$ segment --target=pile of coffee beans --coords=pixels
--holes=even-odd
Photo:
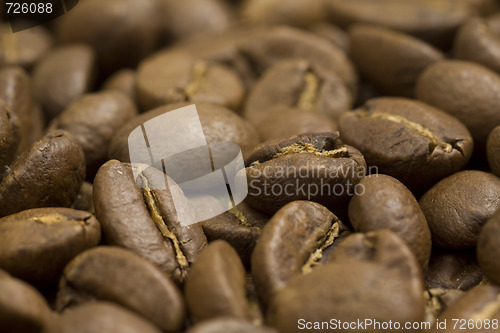
[[[0,333],[161,333],[426,332],[500,332],[500,0],[82,0],[71,10],[51,22],[12,34],[6,15],[0,15]],[[181,218],[180,187],[164,187],[173,177],[154,164],[148,166],[131,159],[129,135],[135,130],[173,131],[158,116],[195,104],[207,144],[231,142],[241,149],[248,194],[244,201],[209,219],[187,226]],[[179,129],[160,145],[169,147],[190,137],[190,129]],[[199,173],[201,167],[187,156],[175,168]],[[197,201],[207,209],[216,202],[209,196]],[[213,169],[221,163],[210,157]]]

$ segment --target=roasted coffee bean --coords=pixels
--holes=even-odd
[[[241,148],[243,157],[260,142],[255,127],[233,112],[224,107],[215,104],[199,103],[195,104],[202,125],[205,137],[208,143],[223,142],[231,142],[236,144]],[[185,106],[192,105],[192,103],[177,103],[159,107],[143,114],[131,120],[116,133],[110,145],[108,157],[117,159],[123,162],[130,162],[128,143],[128,137],[133,130],[147,121],[165,113]]]
[[[163,271],[167,272],[176,282],[183,282],[190,265],[205,246],[207,241],[200,224],[184,227],[180,225],[169,190],[161,190],[161,184],[165,184],[165,175],[152,167],[142,172],[141,184],[143,188],[139,188],[134,178],[131,166],[112,159],[104,164],[99,170],[94,181],[93,199],[96,215],[102,225],[103,236],[107,244],[119,246],[131,250],[155,264]]]
[[[417,82],[416,91],[417,98],[445,111],[460,120],[469,130],[473,137],[477,153],[484,154],[486,142],[489,134],[495,127],[500,125],[500,76],[485,67],[472,63],[455,60],[444,60],[431,65],[426,69]],[[473,92],[470,87],[474,87]]]
[[[315,112],[329,116],[336,120],[345,111],[349,110],[352,105],[352,95],[345,87],[343,81],[334,73],[323,72],[314,68],[314,64],[301,59],[294,59],[281,61],[267,70],[255,85],[250,93],[245,106],[244,117],[258,127],[268,122],[267,118],[273,108],[283,106],[300,109],[306,112]]]
[[[333,252],[328,263],[306,275],[298,276],[293,279],[271,299],[267,313],[268,324],[276,328],[281,332],[301,332],[308,325],[317,331],[325,331],[331,326],[323,326],[325,321],[328,325],[333,318],[341,322],[354,322],[362,318],[375,318],[379,321],[386,322],[391,321],[400,323],[422,321],[425,314],[424,290],[418,262],[403,240],[387,229],[365,234],[354,234],[346,238]],[[367,332],[385,332],[382,328],[374,328],[368,328]]]
[[[409,97],[413,97],[417,79],[427,66],[444,58],[443,54],[438,50],[422,41],[410,36],[385,28],[368,25],[354,25],[350,30],[350,49],[352,58],[361,74],[381,92],[388,95]]]
[[[4,332],[27,333],[41,333],[50,332],[50,328],[53,326],[53,316],[47,303],[43,297],[35,288],[21,280],[12,277],[4,271],[0,270],[0,331]]]
[[[74,45],[67,45],[56,48],[47,53],[38,63],[33,71],[33,89],[36,99],[40,103],[45,114],[48,119],[52,119],[59,114],[74,100],[90,90],[94,79],[94,70],[96,58],[95,51],[91,48],[83,44],[76,44]]]
[[[271,218],[264,228],[252,255],[252,274],[255,280],[257,290],[262,300],[266,303],[295,276],[309,273],[321,262],[325,261],[329,254],[342,239],[350,232],[335,215],[324,207],[317,203],[305,201],[295,201],[284,206]]]
[[[425,270],[429,261],[431,249],[431,234],[423,213],[417,201],[411,192],[401,183],[397,180],[389,176],[376,174],[365,177],[360,180],[359,185],[362,189],[363,193],[354,195],[349,204],[349,218],[352,225],[357,232],[366,232],[384,229],[388,229],[392,231],[404,240],[417,258],[420,265]]]
[[[485,273],[486,277],[492,282],[500,286],[500,260],[499,262],[500,253],[498,243],[500,235],[500,211],[493,215],[483,227],[480,234],[477,246],[477,258],[482,269]]]
[[[86,211],[92,214],[96,214],[93,205],[93,201],[92,197],[93,187],[92,183],[84,181],[81,186],[76,198],[71,207],[77,210],[81,210]]]
[[[122,93],[114,91],[106,91],[98,93],[87,94],[77,99],[69,105],[67,109],[54,119],[50,127],[64,130],[72,134],[84,151],[86,164],[87,175],[87,179],[92,180],[99,167],[106,161],[108,147],[116,131],[137,115],[137,110],[134,104],[127,96]]]
[[[330,16],[333,22],[344,28],[356,23],[368,23],[386,27],[412,35],[445,49],[451,45],[455,32],[462,23],[478,12],[478,8],[470,5],[468,1],[442,0],[407,0],[403,1],[395,0],[327,0],[330,11]]]
[[[61,43],[85,43],[90,45],[97,54],[99,66],[104,75],[124,67],[133,67],[143,58],[153,51],[159,38],[159,4],[153,0],[136,1],[132,0],[109,0],[105,2],[98,0],[87,0],[78,4],[78,8],[67,13],[58,20],[55,29],[56,38]]]
[[[28,70],[32,68],[50,49],[53,43],[53,38],[49,31],[42,26],[35,27],[26,30],[13,33],[11,28],[6,24],[0,24],[0,66],[20,66]]]
[[[74,201],[82,183],[85,173],[85,162],[83,152],[75,138],[65,131],[57,130],[49,133],[40,140],[34,143],[30,150],[21,155],[10,167],[8,173],[0,184],[0,216],[4,216],[32,208],[45,207],[69,207]]]
[[[500,176],[500,126],[496,126],[491,132],[488,137],[487,144],[487,157],[490,169],[495,175]]]
[[[357,183],[366,174],[366,165],[363,157],[356,148],[344,145],[338,136],[338,132],[318,133],[298,135],[284,140],[269,141],[257,146],[246,160],[249,192],[246,202],[256,209],[272,214],[287,203],[297,200],[311,200],[322,204],[330,208],[342,206],[355,192]]]
[[[39,208],[24,211],[0,219],[0,267],[15,276],[40,286],[55,283],[61,274],[65,265],[74,257],[81,252],[98,244],[100,240],[100,224],[90,213],[67,208]]]
[[[426,300],[426,322],[430,322],[432,323],[436,322],[436,318],[461,297],[464,293],[464,291],[455,289],[441,289],[432,289],[428,290],[424,293]]]
[[[141,333],[161,333],[162,331],[151,323],[147,321],[142,317],[126,309],[114,304],[105,302],[91,302],[70,309],[64,312],[58,322],[58,332],[63,333],[87,333],[106,332]]]
[[[481,228],[500,206],[500,179],[493,175],[485,172],[472,170],[457,173],[442,180],[435,185],[421,198],[419,202],[430,228],[434,244],[447,249],[462,249],[476,246]]]
[[[136,93],[136,71],[129,69],[125,69],[118,71],[107,79],[102,86],[102,90],[115,90],[120,91],[129,97],[129,99],[135,103],[137,102]]]
[[[432,254],[429,264],[429,268],[425,277],[425,284],[427,289],[448,289],[467,290],[477,285],[483,280],[484,274],[481,270],[475,257],[475,251],[468,250],[464,251],[442,251]]]
[[[95,300],[110,301],[120,305],[143,316],[166,332],[178,332],[184,324],[185,311],[182,295],[175,284],[162,272],[154,265],[130,251],[114,247],[98,247],[82,253],[73,259],[65,268],[59,287],[57,298],[57,310],[61,311],[68,307]]]
[[[435,182],[464,168],[469,160],[472,153],[472,139],[468,131],[463,124],[453,117],[439,110],[424,103],[402,98],[377,98],[367,101],[364,106],[342,116],[339,123],[341,138],[345,143],[353,146],[360,150],[369,165],[378,167],[378,172],[393,176],[412,190],[427,188]]]
[[[453,50],[455,58],[478,63],[500,74],[500,15],[495,15],[489,18],[475,18],[470,20],[459,29],[455,41]]]
[[[269,327],[259,326],[255,326],[243,320],[234,318],[221,318],[202,322],[194,326],[185,332],[188,333],[218,333],[222,332],[229,333],[277,333],[279,332]]]
[[[236,72],[224,65],[199,59],[184,51],[167,51],[158,53],[144,60],[138,68],[137,77],[137,96],[139,104],[143,110],[148,110],[165,104],[185,101],[195,103],[201,102],[218,104],[234,110],[238,109],[242,101],[244,93],[244,87]]]
[[[249,304],[246,298],[245,282],[246,283],[244,267],[235,250],[227,243],[221,240],[218,240],[211,243],[202,251],[193,265],[191,270],[186,280],[184,290],[187,306],[193,321],[197,322],[219,317],[231,317],[243,319],[250,319],[250,313]]]
[[[241,45],[241,50],[254,67],[261,73],[282,60],[293,58],[301,58],[305,60],[319,73],[326,75],[329,73],[337,74],[343,81],[350,92],[354,95],[356,90],[357,79],[354,67],[343,51],[322,38],[300,30],[287,27],[274,27],[249,37],[248,40]]]
[[[443,314],[438,317],[438,322],[456,323],[456,325],[446,325],[445,330],[441,327],[435,327],[430,332],[435,333],[439,332],[450,333],[455,333],[462,332],[466,329],[471,332],[480,333],[493,332],[498,331],[500,318],[500,288],[495,286],[487,285],[483,285],[472,289],[451,305]]]
[[[313,24],[310,28],[309,26],[309,31],[328,40],[333,44],[342,50],[347,54],[351,53],[350,52],[350,45],[349,38],[345,31],[333,24],[326,22],[321,22]]]
[[[210,219],[201,222],[205,234],[209,242],[219,239],[223,240],[230,244],[236,251],[245,265],[249,268],[251,255],[258,239],[265,224],[269,219],[269,217],[249,207],[245,202],[243,202],[226,212]]]

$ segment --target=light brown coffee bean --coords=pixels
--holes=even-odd
[[[462,249],[476,246],[481,229],[487,221],[500,206],[500,179],[493,175],[485,172],[469,170],[457,173],[444,179],[436,184],[421,198],[419,202],[430,228],[434,244],[447,249]]]
[[[40,208],[23,211],[0,219],[0,267],[16,276],[39,286],[57,283],[65,265],[74,257],[81,252],[98,244],[100,240],[100,224],[90,213],[67,208]]]
[[[491,217],[481,230],[477,246],[477,259],[488,280],[500,286],[500,263],[498,259],[500,254],[498,243],[500,232],[500,211]]]
[[[83,303],[99,300],[112,302],[120,305],[145,317],[166,332],[177,332],[184,326],[185,313],[182,295],[175,284],[162,272],[151,263],[129,251],[115,247],[98,247],[79,254],[66,267],[60,282],[57,297],[57,307],[58,311]]]
[[[426,321],[432,324],[436,322],[437,317],[443,313],[449,307],[455,303],[459,298],[463,296],[465,292],[461,290],[453,289],[442,289],[438,288],[436,289],[429,289],[424,293],[426,301]]]
[[[349,204],[349,218],[352,225],[357,232],[366,232],[384,229],[388,229],[392,231],[404,240],[417,258],[418,261],[424,271],[427,269],[431,250],[431,234],[423,213],[417,201],[413,195],[404,185],[394,178],[386,175],[377,174],[365,177],[360,180],[359,185],[363,192],[362,194],[355,194]]]
[[[136,71],[129,69],[123,69],[116,72],[105,81],[102,86],[102,90],[116,90],[121,92],[128,96],[131,101],[137,104],[136,91]]]
[[[316,23],[309,27],[309,31],[328,40],[333,44],[342,50],[347,54],[351,53],[350,52],[350,45],[349,38],[345,31],[335,25],[328,22],[320,22]]]

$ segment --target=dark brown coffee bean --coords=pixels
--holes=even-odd
[[[500,176],[500,126],[496,126],[491,132],[488,137],[487,144],[487,157],[490,169],[495,175]]]
[[[183,327],[185,314],[184,303],[180,292],[177,287],[167,276],[151,263],[129,251],[114,247],[98,247],[82,253],[73,259],[65,268],[59,287],[57,298],[57,310],[61,311],[68,307],[94,300],[100,300],[114,302],[139,314],[146,318],[166,332],[177,332]]]
[[[280,24],[285,25],[301,27],[306,27],[313,23],[327,19],[327,14],[325,1],[321,0],[320,1],[294,0],[272,0],[268,1],[254,0],[249,0],[242,3],[242,19],[251,24],[276,25]]]
[[[129,99],[135,103],[137,102],[136,93],[136,72],[131,69],[125,69],[118,71],[107,79],[102,86],[102,90],[115,90],[120,91],[129,97]]]
[[[470,20],[460,28],[455,39],[453,51],[456,58],[477,63],[482,65],[500,74],[500,15],[495,15],[490,18],[475,18]]]
[[[0,66],[20,66],[28,70],[30,69],[49,51],[53,44],[53,38],[49,31],[43,26],[34,27],[26,30],[13,33],[11,28],[6,24],[0,24]]]
[[[215,104],[199,103],[195,103],[203,129],[205,137],[208,143],[223,142],[231,142],[236,144],[241,148],[244,158],[259,142],[259,138],[254,126],[233,112],[226,108]],[[143,114],[131,120],[116,133],[110,145],[108,157],[116,159],[125,162],[130,162],[128,143],[128,137],[133,130],[147,121],[165,113],[185,106],[192,105],[192,103],[175,103],[160,107]]]
[[[447,251],[432,254],[429,264],[429,268],[425,277],[425,284],[427,289],[450,289],[467,290],[477,285],[483,280],[484,274],[481,270],[476,260],[474,251]]]
[[[256,68],[261,73],[272,66],[285,59],[300,58],[305,60],[319,73],[326,75],[329,73],[337,74],[343,81],[350,92],[354,95],[357,83],[357,78],[352,64],[343,51],[322,38],[306,32],[288,27],[273,27],[256,34],[252,36],[241,45],[241,49],[243,53]]]
[[[326,260],[328,253],[350,232],[336,216],[324,207],[316,203],[305,201],[295,201],[286,205],[271,218],[264,228],[252,255],[252,273],[261,299],[266,303],[295,276],[308,273],[321,262]]]
[[[441,324],[446,321],[447,323],[445,331],[442,327],[435,327],[430,332],[435,333],[439,332],[450,333],[455,333],[467,331],[478,333],[497,332],[500,326],[500,288],[489,285],[483,285],[472,289],[455,302],[441,315],[437,318],[437,323],[441,322]],[[453,323],[451,326],[449,323]]]
[[[161,270],[166,272],[177,282],[183,281],[191,264],[207,242],[201,226],[197,224],[182,228],[176,212],[169,190],[159,190],[161,182],[165,183],[165,175],[156,169],[151,168],[143,172],[142,181],[143,189],[139,188],[135,181],[131,166],[112,159],[104,164],[99,170],[94,181],[94,188],[93,195],[96,214],[102,225],[104,239],[108,244],[123,247],[136,253],[157,265]]]
[[[418,39],[386,28],[368,25],[354,25],[350,30],[350,38],[351,56],[361,74],[381,92],[388,95],[409,97],[413,97],[416,81],[425,68],[436,61],[442,60],[444,56],[440,51]]]
[[[438,180],[463,169],[467,163],[472,153],[472,139],[466,127],[456,119],[442,111],[421,102],[400,98],[378,98],[367,101],[364,106],[343,116],[338,124],[343,142],[359,149],[365,158],[368,165],[377,166],[379,172],[393,176],[411,189],[418,189],[427,188]]]
[[[70,309],[64,312],[59,319],[58,328],[58,332],[63,333],[86,333],[109,332],[144,333],[161,333],[162,331],[151,323],[147,321],[142,317],[126,309],[114,304],[105,302],[91,302]]]
[[[472,170],[457,173],[444,179],[431,188],[419,201],[420,205],[428,223],[432,234],[434,244],[447,249],[462,249],[476,246],[481,229],[486,222],[500,206],[500,179],[493,175],[485,172]]]
[[[0,219],[0,267],[18,277],[37,285],[45,285],[57,282],[66,264],[79,253],[98,244],[100,240],[100,224],[90,213],[67,208],[39,208],[24,211]]]
[[[211,243],[202,251],[193,265],[185,283],[184,293],[188,309],[192,320],[196,322],[207,320],[218,317],[231,317],[243,319],[250,319],[250,313],[249,304],[246,298],[245,282],[246,283],[244,267],[235,250],[227,243],[221,240],[218,240]]]
[[[431,65],[426,69],[417,82],[416,93],[417,98],[445,111],[460,120],[471,132],[477,151],[482,154],[485,150],[487,138],[492,129],[500,125],[500,77],[492,71],[482,66],[472,63],[454,60],[444,60]]]
[[[258,127],[268,122],[266,117],[271,113],[271,109],[278,106],[301,109],[307,112],[315,112],[329,116],[336,120],[344,112],[350,109],[352,105],[352,95],[345,87],[343,81],[334,73],[325,72],[314,68],[314,64],[300,59],[292,59],[279,62],[267,70],[255,85],[250,93],[245,106],[244,117]]]
[[[350,47],[349,38],[345,31],[333,24],[326,22],[320,22],[316,23],[309,27],[309,31],[328,40],[333,44],[345,52],[346,54],[350,54]]]
[[[269,110],[269,114],[261,124],[256,127],[263,142],[267,141],[281,139],[285,139],[297,134],[327,132],[336,132],[338,129],[337,123],[330,117],[316,112],[311,112],[305,110],[283,106],[278,106]]]
[[[86,211],[92,214],[96,214],[93,205],[93,199],[92,197],[93,187],[92,183],[84,181],[81,186],[76,198],[71,207],[75,209],[80,210]]]
[[[238,109],[242,101],[244,93],[244,88],[237,74],[229,68],[223,65],[195,58],[186,52],[182,51],[168,51],[158,53],[144,60],[139,67],[137,74],[137,95],[139,104],[144,111],[166,104],[186,101],[193,103],[201,102],[218,104],[234,110]]]
[[[482,229],[479,238],[477,246],[477,256],[479,263],[487,278],[492,282],[500,286],[500,261],[499,263],[500,250],[498,245],[498,241],[500,236],[500,212],[492,216]]]
[[[349,204],[349,218],[352,225],[357,232],[366,232],[384,229],[388,229],[392,231],[404,240],[417,258],[418,261],[425,272],[429,260],[431,249],[431,235],[423,213],[417,201],[411,192],[401,183],[397,180],[389,176],[376,174],[365,177],[360,180],[359,185],[362,189],[363,193],[354,195]]]
[[[82,183],[85,173],[85,162],[83,152],[75,138],[65,131],[57,130],[49,133],[39,141],[35,142],[32,147],[15,161],[10,167],[9,172],[0,184],[0,216],[4,216],[32,208],[45,207],[69,207],[74,201]]]
[[[104,3],[99,0],[88,0],[81,3],[73,10],[61,17],[55,28],[55,35],[60,43],[85,43],[90,45],[97,54],[99,66],[105,75],[123,67],[133,67],[156,47],[159,35],[159,7],[157,2],[153,0],[140,1],[130,0],[109,0]]]
[[[450,46],[456,30],[467,19],[477,13],[477,9],[472,6],[466,1],[442,0],[407,0],[403,1],[385,0],[328,0],[331,18],[333,22],[344,28],[356,23],[368,23],[386,27],[412,35],[445,49]]]
[[[0,269],[0,331],[4,332],[27,333],[41,333],[50,332],[53,325],[53,316],[47,303],[43,297],[35,288],[21,280],[16,279]]]
[[[62,46],[54,49],[47,53],[36,66],[33,71],[33,89],[36,99],[40,103],[45,114],[48,119],[52,119],[59,114],[74,100],[90,90],[93,83],[93,73],[96,59],[94,50],[88,46],[80,44]]]
[[[426,322],[432,323],[436,323],[436,318],[440,315],[449,307],[455,303],[459,298],[463,296],[465,292],[461,290],[453,289],[441,289],[433,289],[427,290],[424,294],[426,301]]]
[[[201,222],[205,234],[209,242],[219,239],[223,240],[230,244],[236,251],[245,265],[249,268],[251,255],[258,239],[265,224],[269,219],[269,217],[249,207],[245,202],[243,202],[226,212],[210,219]]]
[[[77,99],[68,106],[51,124],[51,128],[56,128],[64,130],[72,134],[84,151],[86,164],[87,175],[87,179],[92,179],[100,166],[106,161],[108,147],[116,131],[137,115],[137,110],[135,106],[129,98],[121,92],[111,91],[98,92],[100,93],[87,94]]]
[[[308,326],[320,332],[326,331],[327,327],[321,326],[323,322],[331,323],[330,319],[337,319],[336,323],[356,321],[367,318],[375,318],[379,321],[390,321],[400,323],[422,321],[425,313],[424,289],[418,262],[403,240],[387,229],[365,234],[354,234],[346,238],[333,252],[332,261],[313,271],[309,274],[295,277],[279,292],[271,300],[267,313],[267,323],[282,332],[302,332]],[[368,326],[367,332],[383,332],[386,330]],[[329,325],[328,329],[334,329]]]
[[[246,160],[247,177],[249,188],[247,203],[256,209],[272,214],[286,204],[296,200],[308,200],[320,203],[330,208],[342,206],[355,192],[357,183],[366,174],[366,165],[362,155],[355,148],[344,145],[338,136],[338,132],[330,133],[316,133],[299,135],[283,140],[268,141],[256,147]]]
[[[257,326],[253,325],[246,321],[238,319],[232,318],[221,318],[202,322],[190,328],[186,333],[219,333],[223,332],[228,333],[278,333],[278,331],[268,327],[261,326]]]

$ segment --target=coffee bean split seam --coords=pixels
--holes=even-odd
[[[318,98],[321,85],[319,77],[312,72],[313,71],[308,71],[305,75],[304,79],[305,81],[305,86],[300,96],[297,104],[298,108],[309,111],[309,110],[313,110]]]
[[[317,250],[313,251],[304,265],[302,266],[301,271],[303,274],[307,274],[313,272],[313,267],[322,265],[318,262],[323,258],[323,251],[333,244],[334,240],[339,237],[339,230],[340,230],[338,222],[334,222],[328,231],[323,237],[318,240],[317,245]]]
[[[254,229],[259,231],[261,230],[257,227],[253,226],[252,225],[248,223],[248,221],[246,217],[242,211],[238,210],[236,206],[235,206],[228,211],[228,212],[236,217],[240,224],[250,229]]]
[[[41,217],[37,217],[33,218],[33,221],[38,223],[47,224],[53,224],[63,222],[72,222],[83,225],[88,225],[88,220],[92,218],[92,214],[86,217],[81,220],[69,219],[65,216],[60,214],[49,214],[51,215],[46,215]]]
[[[424,291],[424,296],[426,300],[427,305],[429,309],[432,313],[434,317],[437,317],[442,311],[443,306],[439,298],[441,296],[445,293],[445,290],[440,288],[434,288],[436,289],[432,289]]]
[[[319,157],[341,158],[345,157],[349,157],[348,151],[346,147],[330,150],[320,150],[316,148],[313,144],[307,143],[295,143],[291,145],[280,149],[280,153],[275,154],[272,158],[276,158],[284,156],[293,154],[308,153],[312,153]]]
[[[450,153],[454,149],[458,150],[463,156],[463,153],[460,148],[455,142],[451,144],[447,142],[441,140],[436,137],[432,132],[432,131],[422,126],[421,124],[411,121],[404,117],[390,114],[377,112],[371,113],[367,111],[363,111],[357,116],[364,118],[368,117],[373,118],[378,118],[390,121],[396,123],[401,124],[410,129],[415,131],[419,134],[429,139],[430,140],[429,145],[428,155],[431,155],[437,147],[441,147],[445,153]]]
[[[201,85],[205,79],[207,75],[208,69],[208,64],[204,61],[200,60],[195,63],[192,70],[192,79],[190,83],[188,83],[184,91],[185,96],[187,100],[191,100],[196,93],[200,90]]]
[[[148,181],[146,177],[141,173],[141,179],[143,183],[143,194],[147,205],[151,214],[153,220],[163,236],[171,241],[175,249],[176,257],[177,262],[182,270],[188,269],[189,265],[187,260],[185,256],[180,247],[180,243],[175,234],[170,230],[168,226],[164,221],[162,216],[157,206],[156,201],[155,195],[149,187]]]

